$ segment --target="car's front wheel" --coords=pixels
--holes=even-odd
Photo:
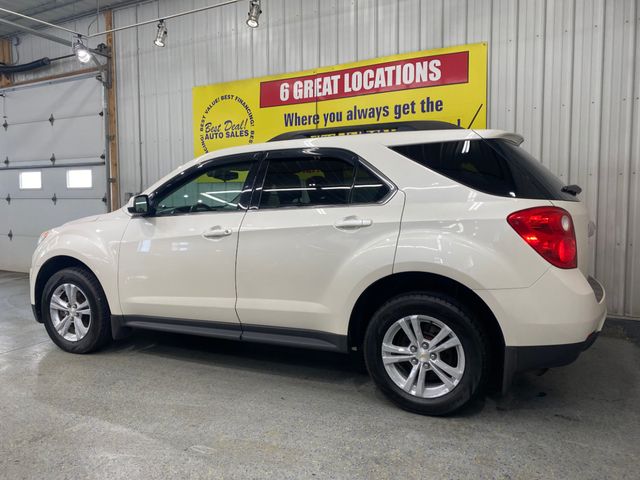
[[[44,286],[41,302],[41,310],[45,327],[51,339],[63,350],[73,353],[88,353],[96,350],[103,346],[111,340],[110,313],[104,293],[98,281],[92,273],[82,268],[67,268],[53,274]]]
[[[484,332],[463,305],[450,298],[437,294],[413,293],[396,297],[385,304],[376,312],[369,325],[365,336],[364,351],[367,367],[375,383],[391,400],[406,410],[428,415],[444,415],[459,409],[477,395],[485,379],[488,365],[488,345]]]

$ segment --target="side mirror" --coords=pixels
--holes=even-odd
[[[143,194],[133,197],[132,205],[128,209],[129,213],[136,215],[144,216],[150,214],[152,209],[151,208],[148,195]]]

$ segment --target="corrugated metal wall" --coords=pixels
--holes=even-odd
[[[583,196],[598,224],[592,268],[607,288],[611,313],[640,317],[640,53],[640,0],[264,0],[260,28],[252,31],[245,26],[247,2],[168,21],[169,39],[166,49],[153,48],[155,24],[117,33],[118,122],[121,170],[121,192],[135,192],[193,156],[191,90],[193,86],[317,67],[397,53],[482,41],[489,42],[489,126],[523,133],[526,148],[568,183],[579,183],[584,189]],[[209,4],[211,0],[159,0],[116,11],[115,24],[120,26]]]

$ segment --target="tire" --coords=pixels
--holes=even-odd
[[[96,277],[89,271],[82,268],[74,267],[61,270],[52,275],[44,286],[41,302],[41,309],[43,321],[48,334],[55,344],[67,352],[81,354],[93,352],[111,342],[110,310],[104,293]],[[52,298],[55,293],[58,300],[53,302],[56,306],[52,308]],[[62,319],[63,316],[69,318],[69,321]],[[73,302],[67,301],[70,296]],[[73,317],[70,312],[78,316]],[[65,304],[67,308],[62,308]]]
[[[416,292],[395,297],[386,303],[376,312],[367,328],[364,341],[364,352],[367,368],[374,382],[390,400],[405,410],[425,415],[439,416],[450,414],[472,401],[481,391],[486,382],[489,363],[489,350],[487,336],[471,313],[461,304],[455,300],[438,293]],[[417,334],[422,334],[424,341],[417,347]],[[408,327],[416,342],[411,341],[404,327]],[[383,341],[385,341],[384,354],[387,360],[383,360]],[[420,325],[416,331],[415,323]],[[428,344],[432,340],[438,343]],[[409,351],[416,347],[416,352]]]

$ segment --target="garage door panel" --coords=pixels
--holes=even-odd
[[[8,222],[15,234],[37,237],[44,231],[63,224],[71,220],[106,212],[106,204],[99,199],[82,199],[70,199],[58,200],[55,204],[49,199],[45,200],[33,199],[13,201],[8,213]],[[34,216],[25,216],[24,212],[35,211],[36,208],[39,214]]]
[[[9,250],[11,246],[11,242],[8,237],[3,230],[0,234],[0,264],[3,270],[10,270],[9,266],[10,262],[11,255]]]
[[[57,121],[53,126],[48,122],[40,123],[13,125],[9,126],[6,131],[0,131],[0,161],[8,158],[10,167],[31,164],[35,162],[48,162],[53,153],[57,159],[76,159],[84,157],[98,159],[104,152],[104,118],[97,115],[86,117],[79,117],[69,118]]]
[[[97,157],[104,153],[104,118],[96,115],[91,116],[70,118],[58,121],[53,127],[54,135],[54,142],[52,146],[52,151],[60,158]]]
[[[0,237],[4,234],[8,233],[9,229],[8,217],[9,211],[8,213],[9,206],[5,200],[6,194],[0,198]],[[2,195],[2,191],[0,191],[0,195]]]
[[[54,142],[54,133],[49,124],[49,128],[40,128],[44,125],[24,124],[19,125],[12,125],[5,131],[0,134],[0,142],[3,146],[0,150],[0,158],[4,161],[5,157],[9,159],[8,167],[13,167],[15,162],[31,162],[37,160],[45,160],[50,158],[53,152],[51,148]]]
[[[31,258],[37,244],[38,236],[35,237],[16,235],[7,243],[8,247],[7,250],[8,256],[3,270],[27,272],[30,267]]]
[[[102,88],[100,83],[93,78],[80,81],[76,80],[59,83],[52,83],[29,87],[17,90],[8,90],[5,94],[5,115],[10,126],[19,123],[39,121],[46,122],[52,113],[55,119],[71,116],[82,115],[86,116],[97,115],[102,109]]]
[[[19,170],[10,170],[2,171],[0,168],[0,198],[5,199],[9,194],[13,199],[19,191]]]
[[[55,194],[58,199],[74,198],[87,199],[102,199],[106,193],[106,172],[104,164],[100,165],[88,166],[79,165],[66,168],[57,166],[54,168],[43,170],[43,187],[42,191],[45,198],[49,199]],[[92,188],[67,188],[67,176],[69,171],[75,171],[78,170],[91,170]]]
[[[4,201],[8,194],[13,202],[23,199],[36,199],[49,200],[55,195],[58,199],[71,198],[85,198],[102,199],[106,193],[106,171],[104,162],[93,165],[89,165],[67,161],[70,167],[63,167],[65,161],[53,168],[46,164],[43,168],[16,169],[0,171],[0,199]],[[77,170],[91,170],[92,188],[67,188],[67,172]],[[20,189],[19,175],[23,172],[40,172],[42,187],[38,189]]]

